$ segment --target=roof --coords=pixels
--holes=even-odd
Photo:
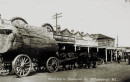
[[[116,40],[114,38],[106,36],[107,35],[99,34],[91,34],[91,36],[95,39],[111,39]]]
[[[66,31],[70,34],[72,34],[68,29],[64,29],[61,31],[59,32],[62,33]]]
[[[93,38],[90,34],[86,33],[85,35],[82,35],[83,37],[88,36],[92,38]]]
[[[73,34],[75,35],[79,34],[81,36],[83,35],[78,31]]]

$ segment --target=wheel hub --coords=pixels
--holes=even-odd
[[[23,68],[24,68],[25,64],[25,63],[22,62],[20,67]]]

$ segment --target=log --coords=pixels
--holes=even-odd
[[[27,50],[25,49],[27,48],[34,49],[39,51],[46,52],[56,52],[58,50],[58,46],[55,39],[53,37],[53,32],[49,32],[48,33],[47,28],[41,27],[32,26],[27,24],[27,23],[24,19],[20,18],[16,18],[11,20],[10,19],[11,23],[12,24],[7,27],[3,25],[3,27],[0,27],[1,32],[0,35],[0,53],[4,53],[10,50],[16,50],[20,48]],[[7,34],[3,33],[2,35],[2,30],[3,32],[6,28],[6,31],[13,31],[9,34]]]

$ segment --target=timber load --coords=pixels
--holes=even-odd
[[[0,53],[4,53],[8,51],[16,50],[21,49],[26,51],[27,49],[31,49],[36,50],[42,52],[56,52],[58,49],[58,45],[53,37],[53,32],[48,32],[48,27],[51,31],[51,25],[47,24],[43,26],[45,27],[37,27],[28,25],[28,23],[23,19],[19,17],[14,17],[16,18],[11,18],[13,19],[6,21],[8,20],[1,20],[0,31]]]

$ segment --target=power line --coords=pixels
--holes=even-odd
[[[52,19],[56,19],[56,33],[59,25],[58,24],[58,23],[57,19],[63,16],[60,15],[63,13],[57,13],[53,16],[54,18]]]

